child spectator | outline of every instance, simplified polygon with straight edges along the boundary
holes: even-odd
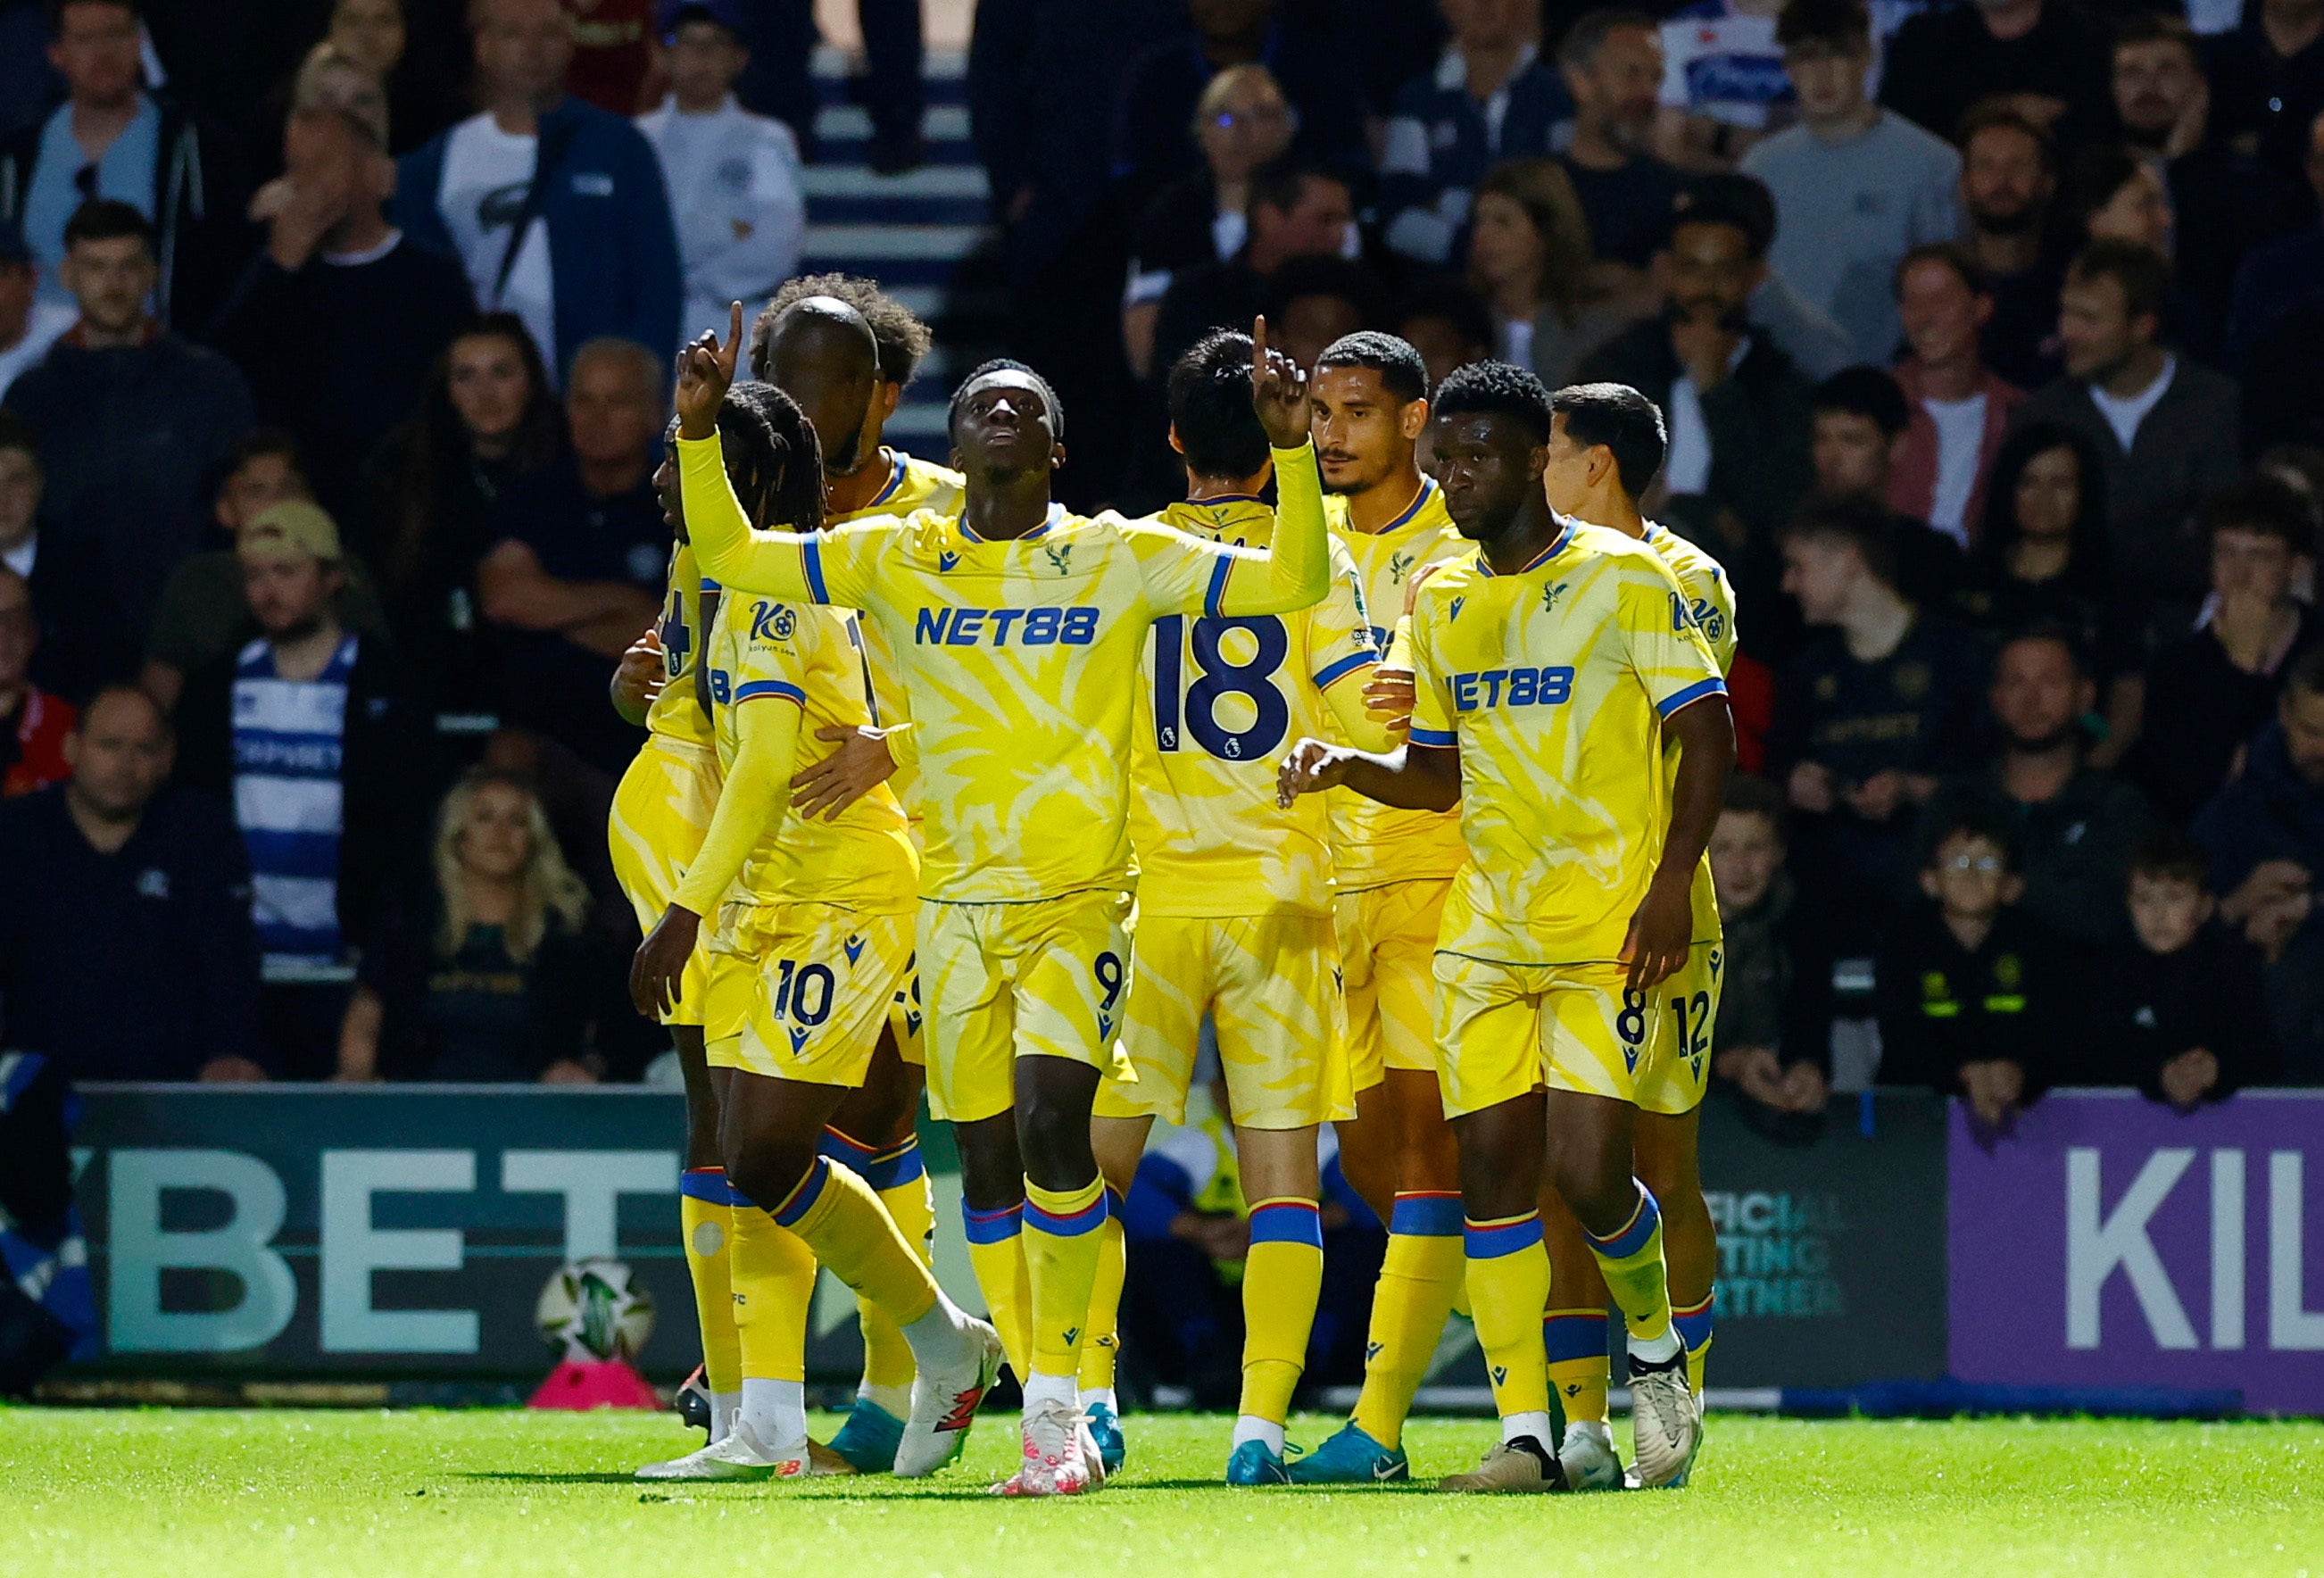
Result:
[[[1829,1094],[1831,960],[1813,925],[1813,906],[1803,903],[1786,870],[1782,791],[1766,780],[1739,775],[1731,778],[1710,846],[1728,964],[1714,1028],[1714,1075],[1782,1129],[1785,1116],[1820,1116]]]
[[[2000,826],[1974,815],[1956,818],[1939,836],[1919,878],[1925,901],[1904,917],[1877,955],[1876,967],[1884,1084],[1918,1084],[1966,1099],[1978,1125],[2004,1132],[2046,1084],[2053,1066],[2052,997],[2058,989],[2056,960],[2040,929],[2015,907],[2024,889],[2011,840]]]
[[[2090,998],[2101,1014],[2082,1077],[2096,1084],[2135,1084],[2148,1096],[2183,1112],[2222,1099],[2264,1071],[2267,1049],[2258,955],[2218,919],[2202,849],[2182,835],[2163,833],[2141,843],[2130,861],[2126,894],[2131,938],[2109,951],[2092,983],[2102,988]]]

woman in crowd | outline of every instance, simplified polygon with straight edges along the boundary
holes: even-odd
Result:
[[[2104,478],[2100,459],[2089,439],[2074,429],[2036,422],[2012,433],[1997,454],[1986,496],[1985,516],[1962,604],[1987,631],[1999,634],[2037,624],[2058,624],[2075,632],[2104,698],[2108,735],[2093,750],[2093,761],[2110,765],[2136,728],[2140,659],[2108,591]]]
[[[1151,365],[1155,322],[1174,274],[1235,256],[1247,238],[1245,213],[1252,173],[1286,151],[1297,127],[1297,115],[1265,65],[1247,63],[1230,67],[1212,77],[1198,102],[1192,134],[1204,157],[1204,168],[1166,186],[1147,208],[1135,230],[1123,309],[1123,340],[1132,368],[1143,378]]]
[[[1468,271],[1470,286],[1485,301],[1494,318],[1499,357],[1530,369],[1553,387],[1569,383],[1582,360],[1628,325],[1633,314],[1596,291],[1591,282],[1592,245],[1586,219],[1567,174],[1554,160],[1508,160],[1490,169],[1480,182],[1473,207]]]
[[[594,1083],[604,1071],[591,1047],[594,1023],[624,1008],[604,985],[619,979],[619,961],[585,930],[590,905],[586,887],[567,863],[534,793],[521,779],[477,771],[448,792],[438,813],[429,877],[388,914],[374,946],[367,950],[340,1035],[338,1079],[351,1083],[386,1078],[470,1082]]]
[[[367,556],[377,569],[392,627],[435,704],[449,711],[484,706],[489,689],[477,653],[475,568],[492,544],[492,516],[507,483],[553,458],[563,441],[563,421],[538,349],[515,314],[485,314],[452,340],[434,371],[419,412],[387,438],[367,465],[364,493],[369,505]]]

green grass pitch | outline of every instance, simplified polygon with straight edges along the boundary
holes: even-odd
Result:
[[[2324,1425],[2070,1422],[1810,1422],[1714,1416],[1696,1486],[1680,1493],[1489,1500],[1441,1497],[1423,1483],[1336,1491],[1221,1488],[1228,1422],[1198,1416],[1132,1417],[1130,1472],[1096,1497],[1043,1504],[1003,1503],[981,1493],[1014,1455],[1006,1417],[986,1418],[963,1466],[930,1481],[829,1480],[792,1486],[642,1487],[627,1478],[632,1465],[699,1443],[671,1417],[508,1412],[95,1411],[0,1408],[0,1571],[12,1578],[447,1573],[693,1578],[720,1573],[924,1575],[1333,1578],[1349,1573],[1548,1575],[1944,1572],[2014,1578],[2060,1573],[2324,1573]],[[1485,1421],[1416,1421],[1406,1442],[1425,1476],[1467,1465],[1491,1436]],[[1301,1418],[1292,1438],[1319,1440],[1337,1421]]]

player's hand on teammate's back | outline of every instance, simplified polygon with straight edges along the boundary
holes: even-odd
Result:
[[[650,626],[622,654],[611,683],[611,698],[617,714],[632,724],[642,724],[648,711],[659,694],[666,679],[666,663],[658,629]]]
[[[699,937],[700,916],[673,903],[641,944],[633,957],[630,978],[632,1002],[641,1016],[659,1019],[679,1002],[681,977]]]
[[[898,766],[886,743],[888,730],[869,726],[830,725],[817,730],[816,739],[838,746],[831,754],[798,771],[790,780],[793,811],[805,819],[820,815],[831,820],[895,773]]]
[[[1302,738],[1285,757],[1278,769],[1277,803],[1280,807],[1288,809],[1301,794],[1317,792],[1343,784],[1351,753],[1314,738]]]
[[[712,436],[722,401],[734,378],[742,335],[742,305],[737,301],[732,303],[729,336],[723,346],[715,332],[706,331],[680,350],[678,359],[674,405],[678,417],[680,436],[696,441]]]
[[[1309,441],[1311,419],[1307,374],[1288,356],[1268,346],[1266,319],[1262,315],[1253,321],[1252,390],[1254,409],[1268,434],[1270,445],[1277,449],[1296,449]]]

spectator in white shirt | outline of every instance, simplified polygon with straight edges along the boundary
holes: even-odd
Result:
[[[741,109],[732,87],[750,61],[736,0],[685,0],[664,37],[671,91],[660,107],[638,118],[637,126],[653,146],[670,195],[684,272],[684,330],[690,334],[722,322],[731,301],[764,300],[796,270],[804,240],[806,217],[796,137],[780,121]]]
[[[1896,444],[1888,499],[1892,511],[1922,519],[1968,548],[1985,516],[1986,483],[2010,417],[2025,395],[1983,364],[1980,336],[1993,311],[1993,299],[1966,252],[1953,243],[1932,243],[1907,253],[1895,270],[1895,292],[1908,351],[1893,370],[1909,408],[1908,425]]]

